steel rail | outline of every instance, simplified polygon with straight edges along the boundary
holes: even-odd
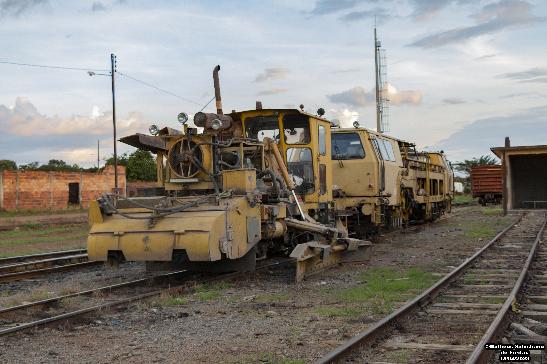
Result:
[[[88,256],[84,252],[84,254],[69,255],[27,262],[16,263],[3,266],[0,266],[0,273],[8,273],[21,272],[30,270],[34,269],[43,268],[47,266],[57,265],[64,262],[75,261],[79,262],[83,261],[87,261]]]
[[[6,313],[23,310],[28,308],[56,303],[64,299],[95,294],[96,293],[104,292],[138,285],[146,283],[152,283],[158,280],[172,278],[183,275],[189,271],[184,270],[172,272],[151,277],[134,280],[96,288],[59,296],[49,298],[0,309],[0,316]]]
[[[318,360],[316,364],[334,363],[339,361],[346,357],[356,350],[358,347],[366,345],[379,337],[397,321],[405,317],[411,312],[418,308],[422,307],[430,302],[446,287],[461,276],[466,268],[467,268],[474,262],[488,249],[518,223],[519,223],[524,215],[522,214],[500,232],[479,250],[453,270],[438,281],[432,286],[421,294],[417,296],[411,301],[404,305],[361,333],[353,337]]]
[[[103,262],[95,261],[87,261],[83,262],[52,267],[21,272],[11,273],[0,275],[0,283],[11,282],[25,279],[47,274],[66,271],[81,268],[89,267],[98,265],[103,264]]]
[[[67,255],[74,255],[79,254],[86,253],[86,249],[74,249],[72,250],[57,251],[51,252],[41,253],[26,255],[17,256],[2,258],[0,258],[0,267],[8,264],[20,263],[28,260],[41,259],[45,259],[59,257]]]
[[[494,352],[493,350],[484,350],[486,344],[496,341],[506,328],[508,315],[513,304],[515,302],[529,271],[531,265],[536,255],[540,243],[544,234],[547,223],[547,215],[537,235],[524,266],[523,267],[514,287],[486,332],[466,362],[468,364],[488,363]]]
[[[73,311],[43,319],[22,324],[12,327],[0,330],[0,336],[2,336],[22,331],[52,323],[67,320],[93,312],[100,311],[105,309],[114,308],[164,294],[181,293],[188,290],[188,286],[182,283],[181,285],[160,289],[114,301],[94,306]],[[235,272],[213,277],[199,282],[200,283],[207,283],[239,277],[249,273],[250,272]],[[266,264],[256,267],[256,271],[276,266],[280,266],[294,262],[294,259],[287,259],[285,260]]]

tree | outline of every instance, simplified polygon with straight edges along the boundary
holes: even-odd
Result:
[[[30,171],[37,170],[39,166],[39,162],[35,161],[37,162],[32,162],[25,165],[21,165],[19,166],[19,170],[21,170],[26,171],[26,170]]]
[[[7,170],[15,170],[17,169],[17,165],[15,161],[9,160],[0,160],[0,171]]]
[[[118,165],[126,166],[126,177],[128,181],[134,181],[138,180],[145,181],[156,181],[156,162],[153,155],[148,151],[138,149],[130,154],[125,153],[118,156]],[[106,160],[106,165],[113,165],[114,163],[113,157],[111,157]]]
[[[470,176],[471,169],[474,167],[484,165],[495,165],[499,164],[497,160],[493,157],[486,155],[477,158],[473,158],[469,160],[465,160],[462,162],[458,162],[454,164],[456,170],[462,172],[466,174],[466,176]]]
[[[67,164],[65,161],[62,160],[50,159],[47,164],[44,164],[39,167],[38,166],[38,170],[45,171],[58,171],[71,172],[80,171],[82,168],[76,164],[72,165]]]

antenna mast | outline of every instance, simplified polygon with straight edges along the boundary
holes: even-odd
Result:
[[[385,52],[385,50],[381,49],[381,43],[377,38],[377,30],[375,25],[374,32],[375,62],[375,77],[376,85],[375,83],[376,95],[376,110],[377,132],[382,133],[388,131],[389,127],[387,119],[388,114],[389,102],[388,95],[387,74]]]

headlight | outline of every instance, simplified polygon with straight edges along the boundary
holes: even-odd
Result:
[[[150,126],[149,129],[150,134],[154,135],[154,136],[158,134],[159,132],[159,131],[158,127],[154,124]]]
[[[183,112],[179,113],[177,118],[179,122],[179,123],[184,124],[188,121],[188,114],[187,114]]]
[[[359,128],[359,126],[360,126],[358,121],[354,121],[353,124],[353,125],[355,128]]]
[[[214,119],[211,123],[211,128],[214,130],[219,130],[221,128],[222,124],[222,122],[218,119]]]

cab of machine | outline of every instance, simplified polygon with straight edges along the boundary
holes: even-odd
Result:
[[[348,197],[368,197],[385,195],[394,205],[399,193],[397,180],[402,166],[402,158],[398,146],[397,140],[387,136],[379,134],[364,128],[349,128],[345,129],[333,129],[332,138],[332,147],[334,184]]]
[[[244,137],[262,142],[266,137],[276,142],[288,170],[296,186],[295,192],[300,195],[305,204],[327,203],[332,201],[332,171],[329,167],[331,156],[331,135],[330,122],[319,117],[294,109],[266,109],[262,110],[243,111],[240,115]]]

